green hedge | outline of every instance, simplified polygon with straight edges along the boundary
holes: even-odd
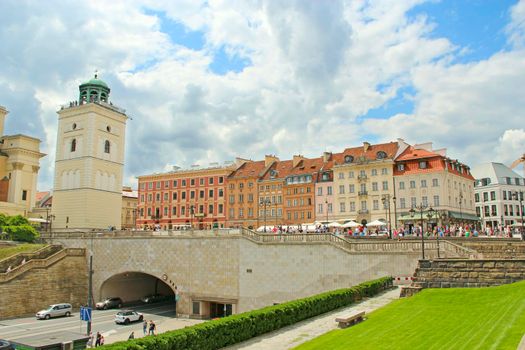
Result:
[[[3,231],[7,234],[10,239],[14,241],[29,242],[33,242],[39,237],[39,233],[35,229],[34,227],[28,224],[23,224],[16,226],[3,226]]]
[[[392,277],[386,277],[363,283],[348,289],[341,289],[320,294],[314,296],[227,317],[164,333],[158,336],[148,336],[134,340],[105,345],[104,348],[114,350],[161,350],[192,349],[196,350],[217,349],[250,339],[257,336],[298,322],[350,304],[367,296],[372,296],[392,286]]]

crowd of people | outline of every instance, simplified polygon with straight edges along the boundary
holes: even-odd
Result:
[[[386,226],[382,227],[375,226],[369,227],[363,224],[353,228],[333,227],[329,227],[326,225],[315,225],[314,229],[310,228],[311,225],[275,226],[268,229],[268,232],[277,234],[328,233],[333,233],[337,235],[355,237],[378,236],[384,236],[399,239],[403,237],[420,237],[422,233],[427,237],[481,237],[479,236],[487,237],[510,238],[520,236],[521,231],[519,227],[514,228],[510,226],[495,229],[491,227],[487,227],[479,229],[475,225],[467,224],[453,224],[443,226],[423,227],[419,225],[405,225],[397,228],[393,228],[391,234],[388,230]],[[525,239],[522,233],[521,238]]]
[[[87,346],[91,348],[100,346],[104,345],[105,340],[103,335],[99,332],[97,332],[95,337],[91,331],[88,341]],[[153,320],[148,321],[144,320],[142,324],[143,328],[143,332],[144,336],[151,335],[155,336],[157,333],[157,329],[156,325]],[[133,330],[128,337],[128,341],[129,340],[135,339],[135,334]]]

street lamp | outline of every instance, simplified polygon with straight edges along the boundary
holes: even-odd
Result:
[[[55,215],[51,214],[49,214],[49,208],[50,207],[46,208],[46,214],[47,226],[49,235],[50,243],[52,243],[52,220],[56,219],[55,218]]]
[[[382,201],[385,208],[385,215],[387,216],[388,224],[388,228],[389,238],[392,239],[391,221],[390,202],[390,194],[386,194],[382,196]],[[395,201],[395,196],[394,199]]]
[[[326,224],[328,228],[328,213],[329,215],[328,210],[328,202],[327,198],[325,198],[326,214]]]
[[[421,204],[418,206],[413,206],[409,211],[411,217],[413,218],[418,210],[420,214],[421,226],[421,238],[422,256],[422,260],[426,259],[425,258],[424,244],[423,223],[423,211],[428,207],[425,205]],[[434,211],[431,207],[428,212],[432,211],[432,214]]]
[[[194,205],[190,205],[190,224],[193,231],[193,220],[195,207]]]
[[[459,197],[459,202],[460,218],[460,224],[461,226],[462,218],[462,202],[463,196],[462,192],[460,192]]]
[[[433,217],[434,212],[435,213],[437,214],[437,211],[433,210],[435,209],[430,208],[428,211],[427,215],[428,219],[427,228],[428,231],[428,227],[430,224],[430,222]],[[437,246],[437,250],[438,258],[440,258],[439,240],[439,232],[437,232],[437,240],[436,238]],[[436,224],[437,226],[437,221]]]
[[[523,203],[522,205],[523,197],[523,191],[517,192],[519,191],[515,191],[512,195],[515,200],[519,200],[519,205],[521,216],[521,234],[522,240],[525,240],[524,220]]]
[[[260,201],[259,205],[263,205],[264,211],[264,233],[266,233],[266,206],[271,204],[271,202],[269,198],[261,198]]]

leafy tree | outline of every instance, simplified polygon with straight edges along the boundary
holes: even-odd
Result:
[[[3,235],[14,241],[33,242],[39,237],[39,234],[26,218],[20,215],[13,216],[9,216],[0,213],[0,228]]]

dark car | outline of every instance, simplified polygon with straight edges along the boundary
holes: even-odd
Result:
[[[0,350],[14,350],[15,348],[11,343],[5,340],[0,339]]]
[[[141,298],[141,301],[145,303],[154,303],[163,301],[167,300],[168,297],[160,294],[152,294],[150,295],[146,295],[145,297]]]
[[[100,302],[96,303],[96,308],[99,309],[104,309],[104,310],[112,308],[121,308],[123,304],[123,302],[121,298],[117,297],[109,297]]]

